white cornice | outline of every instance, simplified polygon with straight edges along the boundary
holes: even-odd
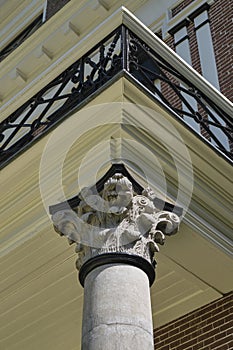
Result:
[[[207,218],[204,219],[199,216],[193,211],[189,208],[189,210],[185,217],[184,222],[192,229],[219,248],[225,253],[231,255],[229,256],[233,256],[233,240],[229,238],[225,235],[223,233],[224,227],[224,223],[222,223],[222,232],[214,227],[214,225],[209,224]],[[203,214],[205,214],[204,211]],[[217,223],[217,218],[216,221]]]

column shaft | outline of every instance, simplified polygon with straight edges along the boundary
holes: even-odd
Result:
[[[154,350],[153,339],[153,333],[151,307],[149,287],[149,281],[145,272],[136,267],[125,264],[109,264],[98,267],[92,271],[86,276],[84,288],[84,302],[83,319],[82,342],[82,350],[140,350],[145,349],[150,350]]]

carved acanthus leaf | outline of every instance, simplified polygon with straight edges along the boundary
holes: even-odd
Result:
[[[70,244],[76,243],[76,251],[78,255],[78,260],[77,265],[79,269],[82,264],[92,257],[101,254],[111,252],[122,252],[142,256],[153,264],[154,253],[159,251],[158,244],[164,244],[165,235],[171,235],[176,233],[178,229],[180,221],[179,217],[174,213],[166,211],[159,211],[155,206],[153,200],[156,197],[152,190],[148,189],[144,190],[141,195],[134,193],[132,183],[125,177],[121,174],[115,174],[105,183],[103,191],[99,195],[95,194],[89,189],[84,189],[81,193],[81,200],[79,206],[74,210],[69,210],[59,211],[52,216],[55,229],[59,234],[67,237]]]

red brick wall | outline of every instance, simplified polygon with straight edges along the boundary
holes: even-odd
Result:
[[[198,47],[196,35],[194,28],[194,25],[191,21],[187,28],[188,33],[189,37],[190,52],[191,56],[192,66],[198,73],[202,74],[200,59],[198,49]]]
[[[233,101],[233,24],[232,20],[233,16],[233,5],[232,0],[215,0],[209,9],[209,13],[210,25],[214,49],[220,87],[220,91],[231,101]],[[191,21],[187,28],[189,39],[191,59],[193,68],[198,72],[202,74],[195,29],[194,30],[194,25]],[[172,15],[174,16],[180,12],[194,0],[185,0],[172,9]],[[173,104],[178,108],[178,103],[174,102],[176,98],[175,94],[167,89],[167,87],[162,86],[162,90],[164,94],[168,95]],[[173,37],[169,37],[166,41],[169,47],[175,50]],[[207,132],[201,127],[201,131],[202,135],[209,139]],[[205,116],[205,113],[199,108],[200,115]],[[230,143],[231,150],[233,146],[232,143]]]
[[[166,325],[154,330],[155,350],[214,350],[228,350],[233,349],[233,293],[230,293],[222,298],[192,312]]]
[[[216,61],[219,77],[220,88],[222,93],[229,99],[233,102],[233,24],[232,20],[233,16],[233,4],[232,0],[216,0],[210,8],[209,12],[210,24],[211,29]]]
[[[171,14],[172,12],[172,17],[173,17],[183,10],[186,7],[195,0],[185,0],[173,8],[172,9]]]
[[[233,16],[233,5],[232,0],[215,0],[213,4],[210,6],[209,13],[210,25],[212,37],[219,80],[220,90],[229,100],[233,101],[233,24],[232,20]],[[193,23],[190,23],[187,29],[189,37],[192,66],[201,74],[201,69],[197,43]],[[172,9],[173,16],[180,12],[194,0],[185,0]],[[174,50],[173,40],[170,38],[165,42]]]
[[[169,87],[169,85],[163,82],[161,84],[161,91],[163,94],[167,99],[172,106],[177,108],[180,109],[182,108],[181,102],[174,91]],[[174,42],[173,37],[169,37],[166,41],[166,44],[171,48],[174,50]],[[175,79],[168,73],[166,71],[166,75],[173,83],[178,84],[180,83]]]

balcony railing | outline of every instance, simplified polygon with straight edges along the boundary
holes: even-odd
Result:
[[[131,79],[160,103],[170,110],[174,115],[188,125],[192,131],[197,133],[209,142],[211,146],[218,150],[229,159],[233,159],[231,147],[233,140],[233,131],[231,118],[213,101],[163,58],[123,25],[108,36],[30,99],[0,124],[0,148],[1,166],[5,165],[16,155],[35,141],[57,123],[66,117],[69,113],[80,105],[86,98],[105,86],[115,77],[120,74],[124,75]]]

